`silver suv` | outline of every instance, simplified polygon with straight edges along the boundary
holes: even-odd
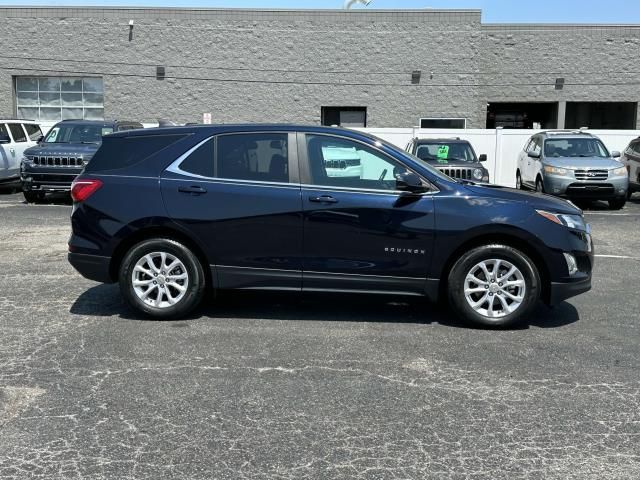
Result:
[[[621,157],[619,152],[609,152],[600,139],[586,131],[545,131],[532,136],[525,145],[518,158],[516,177],[517,189],[534,189],[541,192],[572,199],[608,200],[611,209],[620,209],[625,205],[629,184],[628,172],[624,165],[615,159]]]

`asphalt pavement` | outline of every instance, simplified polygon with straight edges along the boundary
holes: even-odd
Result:
[[[140,320],[124,305],[117,286],[96,284],[80,277],[65,260],[71,206],[57,201],[28,206],[15,194],[0,197],[0,478],[106,479],[640,479],[640,194],[620,212],[608,212],[603,205],[591,205],[586,216],[592,227],[598,256],[592,291],[552,309],[540,305],[529,324],[511,330],[482,330],[462,325],[447,309],[416,299],[347,295],[225,294],[207,303],[188,320],[161,322]]]

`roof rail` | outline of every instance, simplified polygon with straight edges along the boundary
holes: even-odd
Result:
[[[549,130],[541,132],[540,133],[548,135],[556,135],[577,134],[583,134],[592,135],[586,130],[588,129],[582,129],[578,130],[574,129],[563,129],[559,130]]]

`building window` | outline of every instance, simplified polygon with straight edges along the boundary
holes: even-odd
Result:
[[[427,129],[466,129],[466,119],[462,118],[420,118],[420,128]]]
[[[585,127],[596,129],[627,129],[631,130],[636,129],[637,123],[637,110],[638,104],[634,102],[567,102],[566,113],[565,128],[574,129]]]
[[[321,111],[322,119],[322,125],[327,126],[332,126],[334,125],[346,127],[367,127],[367,107],[322,107]]]
[[[17,115],[21,118],[25,118],[43,122],[55,122],[67,119],[104,120],[104,90],[102,78],[88,77],[83,78],[73,77],[15,77]]]

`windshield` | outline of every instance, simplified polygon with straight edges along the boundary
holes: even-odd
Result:
[[[113,133],[113,128],[100,125],[61,125],[53,127],[45,138],[43,143],[89,143],[100,144],[102,141],[102,136],[108,134]]]
[[[610,156],[608,151],[599,139],[591,138],[570,138],[568,139],[550,139],[545,141],[544,152],[545,157],[550,158],[573,157],[597,157],[606,158]]]
[[[407,156],[411,158],[417,162],[425,168],[428,169],[430,173],[439,178],[443,180],[451,182],[455,180],[448,176],[444,174],[424,161],[420,161],[420,159],[414,155],[408,152],[403,150],[396,146],[375,136],[371,135],[371,137],[375,139],[386,147],[403,156]]]
[[[416,156],[422,160],[434,164],[440,164],[445,165],[452,162],[456,162],[477,163],[477,159],[473,150],[469,143],[461,142],[430,142],[428,143],[420,143],[417,145]]]

